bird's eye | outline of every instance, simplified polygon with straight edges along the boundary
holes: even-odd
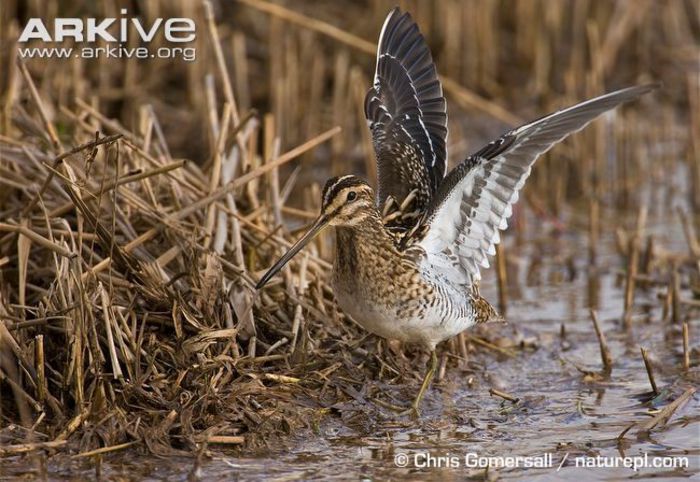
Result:
[[[353,201],[357,198],[357,193],[354,191],[350,191],[347,196],[347,200],[348,202]]]

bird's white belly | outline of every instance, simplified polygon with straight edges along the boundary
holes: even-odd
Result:
[[[414,300],[398,305],[388,305],[379,300],[372,299],[371,293],[365,293],[361,300],[359,295],[349,293],[337,286],[335,292],[339,307],[355,321],[368,331],[385,338],[420,344],[431,350],[440,342],[456,335],[475,324],[474,316],[449,314],[444,308],[438,304],[431,306],[425,304],[421,307],[421,300]]]

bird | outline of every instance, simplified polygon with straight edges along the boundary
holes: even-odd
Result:
[[[447,105],[430,49],[411,15],[396,8],[388,13],[379,37],[373,83],[365,98],[364,109],[372,137],[377,169],[377,191],[364,180],[353,174],[328,179],[322,191],[320,214],[304,234],[260,279],[255,288],[260,290],[305,246],[328,226],[335,227],[336,241],[331,283],[339,307],[365,330],[384,338],[419,344],[431,354],[422,384],[409,409],[418,415],[421,402],[437,369],[436,345],[475,325],[499,319],[500,315],[478,291],[482,268],[489,268],[488,256],[493,256],[520,192],[536,160],[558,142],[583,128],[601,114],[658,88],[658,83],[634,86],[612,92],[545,116],[509,131],[481,148],[447,172]]]

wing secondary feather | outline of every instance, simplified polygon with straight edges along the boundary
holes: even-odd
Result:
[[[657,83],[627,88],[595,98],[549,115],[508,132],[467,159],[449,173],[440,186],[425,218],[425,235],[417,244],[425,251],[424,268],[439,272],[459,283],[470,284],[480,279],[480,267],[489,267],[488,256],[495,254],[495,246],[500,240],[499,231],[506,229],[512,209],[535,161],[554,145],[573,133],[582,129],[595,118],[620,104],[634,99],[657,88]]]

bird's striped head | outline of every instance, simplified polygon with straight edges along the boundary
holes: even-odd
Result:
[[[262,288],[286,263],[327,226],[355,226],[370,216],[378,214],[374,205],[374,196],[371,187],[363,180],[355,176],[349,175],[329,179],[324,187],[322,195],[322,203],[320,215],[303,236],[276,262],[260,280],[256,286],[257,290]]]
[[[352,226],[358,224],[372,214],[376,210],[374,202],[374,192],[367,182],[360,178],[352,175],[330,178],[325,184],[322,195],[321,217],[326,219],[327,223],[334,226]]]

